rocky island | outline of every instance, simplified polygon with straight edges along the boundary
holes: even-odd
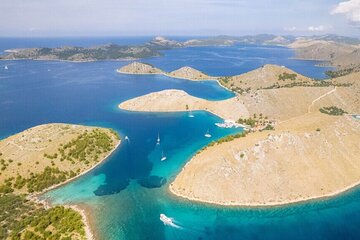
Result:
[[[37,196],[45,191],[65,183],[92,169],[109,156],[120,143],[119,134],[109,129],[67,124],[47,124],[31,128],[0,141],[0,200],[1,212],[5,214],[1,218],[1,239],[30,239],[34,237],[46,238],[51,236],[57,239],[63,238],[76,239],[91,239],[91,231],[87,225],[84,212],[75,207],[70,208],[61,206],[52,207],[43,202],[37,201]],[[52,219],[63,219],[63,221],[56,221]],[[2,228],[6,225],[6,230]]]
[[[118,69],[117,72],[125,74],[158,74],[168,76],[174,78],[184,79],[197,81],[206,80],[216,80],[219,78],[211,76],[210,76],[196,69],[187,66],[183,67],[180,68],[170,72],[166,72],[147,63],[134,62],[129,64]]]
[[[5,55],[0,55],[0,60],[15,60],[22,59],[45,60],[59,60],[79,62],[89,61],[106,60],[128,60],[149,57],[156,56],[160,56],[160,54],[157,50],[152,48],[148,46],[122,46],[114,44],[109,44],[104,46],[92,47],[65,47],[49,48],[43,47],[35,48],[17,49],[13,49],[7,50]]]
[[[184,92],[176,90],[169,90],[153,93],[123,102],[118,107],[133,111],[176,111],[205,110],[227,119],[232,119],[240,123],[245,123],[251,127],[251,132],[244,137],[234,137],[222,139],[211,144],[194,156],[184,167],[180,173],[170,185],[171,192],[179,196],[193,200],[223,205],[260,206],[284,204],[334,195],[344,191],[360,183],[360,172],[358,156],[360,152],[360,122],[349,113],[360,113],[360,73],[352,73],[346,76],[324,81],[313,80],[284,67],[273,65],[266,66],[238,76],[221,78],[220,82],[237,93],[236,97],[222,101],[207,101],[193,97]]]

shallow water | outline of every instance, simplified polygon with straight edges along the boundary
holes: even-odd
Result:
[[[124,141],[111,157],[93,171],[62,187],[48,193],[44,196],[56,204],[69,203],[84,203],[91,209],[96,232],[101,239],[358,239],[360,235],[360,192],[355,190],[331,199],[271,208],[232,208],[207,205],[176,198],[168,192],[168,185],[193,154],[212,140],[242,130],[220,129],[213,124],[222,120],[217,117],[202,111],[194,112],[195,118],[190,118],[186,112],[174,113],[137,113],[118,110],[117,105],[124,100],[152,92],[173,88],[184,90],[195,96],[213,100],[226,99],[234,95],[218,86],[216,82],[195,82],[151,75],[147,76],[117,74],[115,69],[129,62],[110,62],[77,63],[36,61],[2,61],[0,65],[0,137],[2,138],[36,125],[51,122],[62,122],[110,127],[129,137],[129,141]],[[293,54],[289,49],[275,47],[247,46],[235,46],[230,48],[214,47],[179,49],[164,52],[164,57],[145,59],[150,63],[169,71],[186,64],[214,75],[226,75],[242,73],[267,63],[275,63],[292,67],[299,72],[314,77],[321,77],[326,68],[314,67],[315,62],[290,60]],[[33,40],[28,42],[23,39],[14,42],[14,46],[33,46],[37,44],[55,46],[65,40]],[[160,212],[174,218],[178,228],[163,225],[159,218]],[[94,43],[107,43],[110,39],[88,39],[84,42],[68,39],[66,43],[77,42],[87,45]],[[11,48],[11,42],[0,39],[0,49]],[[212,135],[212,139],[205,138],[204,135],[208,128]],[[156,146],[156,138],[159,133],[162,143]],[[163,152],[167,156],[167,161],[160,161]],[[9,66],[8,70],[3,69],[5,65]],[[145,41],[137,38],[138,42]]]

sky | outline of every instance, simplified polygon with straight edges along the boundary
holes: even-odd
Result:
[[[360,0],[257,0],[55,0],[0,0],[0,37],[11,36],[20,36],[25,37],[36,36],[41,37],[64,36],[153,36],[157,35],[172,36],[180,35],[187,36],[242,35],[266,33],[288,35],[318,35],[330,33],[341,35],[360,37]]]

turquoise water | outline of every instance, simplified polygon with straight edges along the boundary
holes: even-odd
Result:
[[[194,112],[195,118],[189,118],[187,113],[136,113],[119,110],[116,106],[124,100],[155,91],[173,88],[182,89],[195,96],[213,100],[226,99],[234,95],[218,86],[216,82],[195,82],[170,78],[162,76],[136,76],[117,74],[115,69],[129,62],[110,62],[77,63],[38,61],[2,61],[0,65],[0,137],[2,138],[36,125],[51,122],[63,122],[110,127],[114,128],[123,136],[127,135],[131,140],[123,142],[113,155],[97,168],[67,185],[48,193],[44,196],[55,204],[82,203],[91,209],[96,232],[101,239],[360,239],[360,193],[357,189],[334,198],[280,207],[262,208],[233,208],[208,205],[177,198],[168,192],[168,185],[194,153],[212,140],[204,137],[204,133],[209,129],[214,139],[242,130],[220,129],[213,124],[222,120],[217,117],[202,111]],[[216,75],[239,73],[266,63],[282,63],[297,67],[302,73],[319,78],[327,68],[316,68],[315,62],[288,60],[293,54],[290,50],[282,48],[265,48],[258,46],[245,47],[235,46],[230,48],[213,47],[181,49],[164,52],[165,56],[146,60],[166,70],[170,70],[186,64]],[[21,40],[14,41],[14,46],[32,46],[37,44],[53,46],[65,40]],[[179,228],[164,226],[159,219],[160,212],[174,218]],[[65,43],[78,42],[87,45],[109,41],[109,39],[88,39],[84,42],[80,39],[67,39]],[[11,40],[0,40],[0,49],[11,48]],[[156,138],[159,133],[162,143],[156,146]],[[162,151],[167,157],[166,161],[160,162]],[[9,69],[5,71],[3,65],[8,65]],[[127,42],[136,41],[127,38]],[[140,42],[146,39],[135,39]]]

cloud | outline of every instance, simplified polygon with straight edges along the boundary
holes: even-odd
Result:
[[[360,25],[360,0],[350,0],[348,1],[344,1],[339,3],[331,12],[331,14],[343,14],[354,24]]]
[[[298,28],[294,26],[290,27],[285,27],[284,30],[286,31],[293,32],[298,30]]]
[[[321,32],[326,30],[326,27],[322,25],[318,25],[320,26],[309,26],[307,30],[313,32]]]

